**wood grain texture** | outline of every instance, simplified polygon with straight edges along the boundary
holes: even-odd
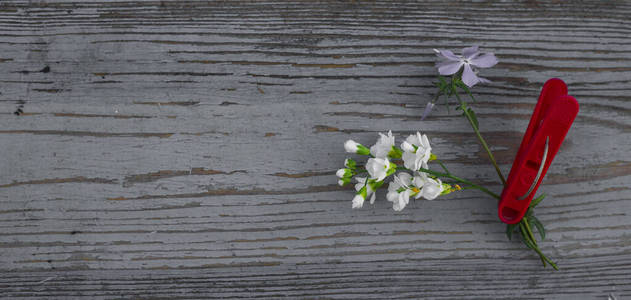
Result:
[[[626,1],[517,2],[313,1],[0,1],[0,299],[229,299],[252,298],[367,299],[405,298],[468,299],[605,299],[610,293],[621,299],[631,298],[631,192],[629,186],[631,178],[631,3]],[[432,202],[418,200],[401,212],[394,212],[382,193],[375,205],[351,211],[352,190],[338,187],[333,172],[344,163],[343,143],[348,137],[370,145],[378,132],[390,129],[399,137],[421,129],[429,135],[434,148],[456,173],[501,191],[496,176],[462,117],[441,107],[427,120],[420,123],[420,114],[434,91],[434,48],[457,49],[474,43],[497,54],[501,63],[482,73],[495,82],[475,88],[479,101],[474,105],[485,136],[491,141],[504,173],[508,171],[542,84],[551,76],[564,79],[581,105],[580,113],[540,190],[550,195],[537,211],[550,232],[542,247],[562,268],[557,273],[545,268],[519,241],[507,241],[496,213],[496,203],[477,192],[460,192]]]

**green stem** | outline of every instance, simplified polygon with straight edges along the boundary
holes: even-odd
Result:
[[[447,174],[451,174],[444,164],[441,160],[436,159],[436,161],[442,168]]]
[[[525,230],[528,236],[528,238],[533,246],[532,249],[538,248],[538,245],[535,237],[529,224],[526,219],[527,218],[522,218],[521,222],[520,220],[520,225],[523,225],[523,228],[525,228]],[[546,262],[542,256],[540,254],[540,258],[545,268]]]
[[[471,112],[467,109],[466,104],[459,96],[456,85],[454,82],[454,78],[461,78],[461,71],[452,77],[452,89],[453,93],[459,102],[464,115],[470,124],[475,133],[477,138],[489,157],[489,159],[494,167],[497,174],[504,186],[506,185],[506,179],[502,174],[497,162],[488,145],[482,136]],[[555,270],[559,270],[556,264],[542,253],[537,244],[536,240],[528,223],[524,218],[520,222],[520,229],[522,236],[528,247],[534,250],[540,257],[544,265],[547,261]],[[471,98],[475,101],[470,91],[466,90]],[[487,190],[487,194],[494,195],[495,194]],[[473,187],[481,190],[479,186],[473,186]],[[496,194],[495,198],[499,200],[499,198]]]
[[[524,225],[528,234],[528,235],[532,241],[532,242],[536,247],[537,245],[536,240],[532,231],[530,227],[530,226],[525,218],[521,218],[523,219],[519,222],[522,222]]]
[[[536,243],[536,241],[528,223],[523,218],[520,223],[520,227],[522,227],[522,238],[523,238],[530,244],[532,249],[537,253],[544,262],[544,267],[546,262],[552,266],[555,270],[559,270],[556,264],[551,260],[541,251]]]
[[[482,146],[488,154],[489,158],[495,169],[500,179],[504,185],[506,185],[506,181],[496,161],[494,156],[491,151],[488,145],[482,136],[472,117],[470,113],[466,108],[466,104],[460,97],[458,93],[454,87],[454,94],[460,103],[460,106],[465,116],[469,122]]]
[[[468,180],[447,173],[443,173],[423,168],[419,168],[421,169],[417,170],[432,175],[439,177],[449,178],[458,182],[469,185],[473,188],[477,189],[499,200],[500,196],[496,194],[484,187],[476,184]],[[409,169],[402,167],[397,167],[398,170],[409,170]]]
[[[437,99],[438,99],[441,94],[442,96],[442,91],[439,91],[432,100],[431,103],[435,103]]]

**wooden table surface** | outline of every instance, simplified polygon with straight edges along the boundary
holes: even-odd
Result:
[[[631,178],[631,3],[623,1],[427,2],[395,1],[199,1],[2,1],[0,8],[0,299],[60,299],[309,298],[313,299],[466,298],[626,299],[631,297],[631,192],[629,186]],[[555,260],[562,270],[543,269],[537,257],[518,240],[508,241],[496,214],[496,202],[476,191],[458,192],[434,201],[414,201],[403,212],[394,212],[381,192],[375,205],[351,211],[352,189],[337,187],[334,173],[346,157],[342,144],[348,138],[372,145],[379,132],[391,129],[399,137],[420,130],[428,134],[435,150],[456,173],[501,192],[496,175],[461,115],[440,106],[427,121],[419,121],[425,104],[433,96],[435,75],[433,48],[457,49],[474,44],[497,54],[500,64],[482,73],[494,83],[474,87],[479,102],[474,104],[484,135],[492,144],[503,171],[507,174],[543,82],[554,76],[565,80],[582,109],[540,190],[549,195],[536,212],[549,231],[542,250]]]

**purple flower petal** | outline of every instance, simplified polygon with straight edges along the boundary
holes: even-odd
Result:
[[[483,78],[478,76],[478,79],[480,83],[490,83],[493,81],[487,80],[489,79]]]
[[[430,102],[428,102],[424,111],[422,115],[421,120],[423,120],[430,114],[432,110],[435,105],[434,103]]]
[[[448,61],[440,63],[436,65],[441,76],[442,75],[451,75],[459,71],[461,67],[464,63],[460,61]]]
[[[475,45],[471,47],[463,48],[463,49],[462,53],[464,58],[469,59],[471,59],[479,55],[478,47],[479,46]]]
[[[488,68],[493,66],[497,64],[498,60],[493,53],[488,53],[477,57],[470,60],[471,65],[481,68]]]
[[[452,51],[448,50],[444,50],[434,49],[435,53],[436,51],[437,56],[445,58],[452,61],[459,61],[460,59],[459,57],[454,54],[453,53]]]
[[[477,76],[473,71],[469,64],[465,64],[464,69],[462,76],[462,80],[467,86],[472,87],[479,82],[479,78]]]

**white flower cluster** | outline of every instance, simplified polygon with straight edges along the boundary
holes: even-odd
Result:
[[[382,186],[387,177],[394,174],[398,170],[402,170],[394,176],[388,187],[387,200],[393,203],[393,209],[400,212],[409,202],[410,197],[432,200],[442,194],[446,194],[452,191],[451,185],[443,183],[439,179],[427,174],[428,162],[436,158],[431,152],[431,147],[426,135],[418,133],[408,136],[398,149],[395,145],[395,139],[390,130],[387,134],[379,133],[379,138],[375,144],[369,148],[351,140],[346,141],[344,145],[347,152],[352,153],[371,156],[363,168],[358,167],[355,161],[351,159],[345,160],[345,168],[337,170],[336,174],[339,178],[338,183],[342,186],[350,183],[352,177],[355,176],[356,184],[355,185],[356,195],[352,201],[352,208],[361,208],[369,196],[371,205],[375,201],[377,189]],[[404,167],[398,166],[394,161],[402,161]],[[367,177],[356,176],[365,172]]]

